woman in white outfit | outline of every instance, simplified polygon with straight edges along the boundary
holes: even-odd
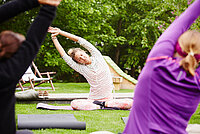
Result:
[[[130,109],[132,105],[132,99],[113,99],[112,92],[113,88],[114,88],[112,80],[112,77],[108,66],[99,50],[94,47],[91,43],[82,38],[77,36],[61,30],[58,28],[49,27],[49,28],[48,32],[52,33],[52,39],[55,46],[62,57],[71,68],[78,72],[85,77],[90,86],[90,91],[89,96],[87,100],[74,100],[70,103],[74,110],[75,109],[80,110],[90,110],[99,109],[107,107],[112,107],[122,109]],[[72,48],[68,51],[68,55],[67,55],[57,39],[56,35],[61,35],[66,37],[78,43],[85,48],[90,52],[91,56],[90,56],[83,50],[79,48]]]

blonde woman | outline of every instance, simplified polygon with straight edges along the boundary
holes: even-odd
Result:
[[[88,82],[90,86],[90,91],[89,96],[87,100],[74,100],[70,103],[73,109],[82,110],[91,110],[105,108],[111,107],[109,108],[124,109],[130,109],[132,105],[132,99],[113,99],[112,92],[114,86],[113,85],[111,74],[108,66],[99,50],[94,47],[91,43],[82,38],[67,32],[63,31],[58,28],[49,27],[49,32],[52,33],[52,39],[55,46],[62,57],[71,68],[78,72],[85,77]],[[91,55],[90,57],[84,50],[83,50],[79,48],[73,48],[68,51],[67,55],[64,50],[60,44],[56,36],[61,35],[66,37],[74,41],[79,43],[82,46],[88,50]]]
[[[198,106],[200,101],[200,68],[198,64],[200,60],[200,33],[196,31],[188,31],[189,28],[198,17],[200,14],[200,0],[196,0],[184,13],[176,19],[160,37],[156,43],[148,56],[146,63],[138,79],[138,83],[134,95],[134,100],[133,105],[134,109],[131,110],[128,121],[123,134],[187,134],[186,129],[188,122]]]

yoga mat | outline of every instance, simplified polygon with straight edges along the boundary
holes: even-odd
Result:
[[[36,107],[37,109],[41,109],[54,110],[72,110],[74,109],[70,106],[55,106],[43,103],[38,103]]]
[[[36,107],[38,109],[54,110],[75,110],[70,106],[55,106],[43,103],[38,103]],[[106,107],[101,110],[123,110],[118,108],[112,107],[114,108],[110,107]],[[92,110],[96,110],[98,109],[94,109]]]
[[[121,117],[125,124],[127,123],[128,119],[128,117]]]
[[[34,129],[51,128],[55,128],[70,129],[74,129],[85,130],[86,128],[86,123],[84,122],[77,121],[73,114],[18,114],[18,129]]]

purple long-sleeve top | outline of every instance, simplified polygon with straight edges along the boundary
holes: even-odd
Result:
[[[196,73],[194,77],[187,74],[185,70],[179,65],[179,59],[174,58],[173,56],[175,49],[175,45],[179,38],[181,34],[185,32],[198,17],[200,14],[200,0],[196,0],[189,8],[176,19],[160,37],[156,43],[148,56],[147,62],[142,71],[138,79],[138,83],[135,90],[133,106],[129,116],[129,118],[123,134],[155,134],[159,133],[172,134],[184,134],[188,133],[185,130],[190,119],[192,115],[196,110],[200,101],[200,71],[199,66],[196,70]]]

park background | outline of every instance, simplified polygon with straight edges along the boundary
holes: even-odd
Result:
[[[84,38],[97,47],[101,52],[104,55],[110,56],[113,60],[122,70],[136,79],[144,65],[149,52],[159,37],[165,30],[193,1],[189,0],[62,0],[61,4],[58,6],[57,15],[52,25],[54,27],[58,27],[63,30]],[[35,62],[41,72],[52,71],[57,72],[54,78],[54,82],[86,82],[84,78],[68,66],[58,53],[53,44],[51,38],[50,33],[48,33],[35,60]],[[1,24],[0,31],[7,30],[12,30],[21,33],[25,35],[28,28],[33,21],[39,9],[35,9],[21,14],[5,23]],[[62,36],[58,36],[59,41],[66,51],[72,47],[78,47],[80,45]],[[193,29],[199,29],[200,23],[199,19],[190,27]],[[1,0],[0,5],[8,1],[10,0]]]
[[[111,57],[114,62],[125,72],[135,78],[136,80],[145,63],[148,54],[158,38],[165,30],[194,0],[62,0],[61,4],[58,6],[57,15],[52,25],[66,31],[84,38],[90,42],[101,51],[102,54]],[[125,126],[120,117],[128,117],[130,111],[116,110],[106,110],[84,111],[71,111],[59,110],[55,111],[47,110],[40,110],[36,109],[36,103],[26,104],[18,102],[16,105],[16,123],[17,121],[17,114],[74,114],[77,120],[87,122],[87,129],[83,131],[78,130],[58,129],[48,129],[34,130],[34,134],[78,134],[76,133],[87,134],[91,132],[103,130],[110,131],[114,133],[123,132]],[[34,61],[41,73],[42,72],[57,72],[53,79],[56,90],[55,93],[89,93],[89,85],[84,78],[68,66],[58,53],[53,44],[50,33],[48,33],[35,60]],[[37,8],[21,14],[6,22],[1,24],[0,31],[7,30],[12,30],[21,33],[25,35],[29,27],[39,10]],[[59,41],[66,51],[72,47],[78,47],[80,45],[62,36],[58,36]],[[197,110],[190,120],[189,124],[200,124],[200,105]],[[198,18],[191,28],[194,29],[199,29],[200,25],[200,21]],[[0,5],[10,1],[8,0],[0,0]],[[115,92],[134,92],[131,90],[123,90],[125,89]],[[65,106],[66,104],[55,104],[54,105],[61,105]]]

